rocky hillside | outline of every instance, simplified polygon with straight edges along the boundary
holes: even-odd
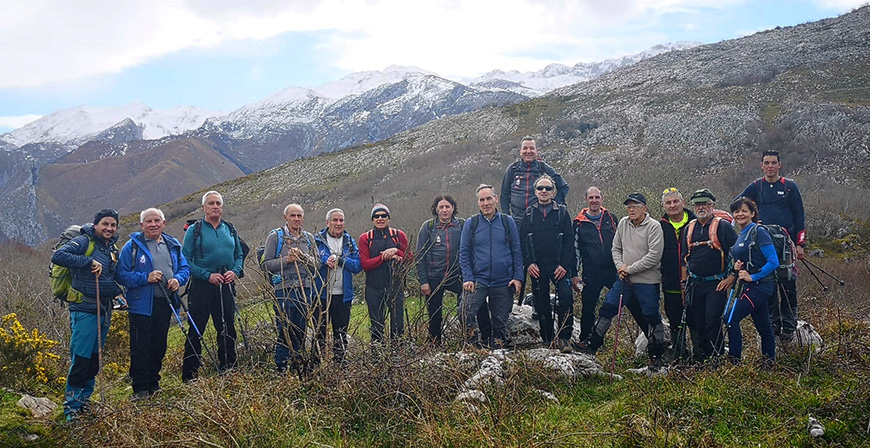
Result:
[[[351,231],[362,233],[370,223],[368,214],[373,201],[383,201],[392,208],[396,226],[414,230],[427,215],[430,198],[442,190],[458,196],[461,215],[474,212],[473,190],[481,181],[499,185],[505,166],[516,157],[519,139],[527,133],[537,137],[544,159],[561,171],[573,187],[568,203],[573,212],[579,208],[586,185],[599,184],[610,197],[605,205],[621,211],[620,197],[631,190],[643,190],[653,201],[665,187],[674,186],[686,191],[709,186],[725,204],[760,173],[759,160],[762,149],[780,149],[786,176],[798,178],[807,208],[811,237],[841,237],[850,232],[852,220],[870,218],[865,202],[870,177],[870,27],[870,6],[834,19],[768,31],[740,39],[662,55],[592,81],[565,88],[544,97],[501,108],[491,108],[438,120],[369,146],[299,160],[217,186],[226,196],[227,214],[250,239],[258,239],[280,222],[280,210],[287,202],[298,201],[308,209],[308,228],[322,227],[322,213],[334,205],[347,209]],[[197,197],[191,196],[168,205],[172,219],[179,220],[199,213]]]

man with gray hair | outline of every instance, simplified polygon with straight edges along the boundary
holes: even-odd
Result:
[[[280,228],[272,230],[267,237],[261,262],[264,271],[267,272],[277,300],[273,307],[276,314],[277,338],[274,358],[277,370],[282,373],[286,371],[289,361],[293,370],[303,374],[307,365],[303,356],[303,348],[307,322],[313,318],[317,309],[316,296],[313,288],[320,264],[319,253],[313,236],[303,229],[304,211],[300,205],[294,203],[286,206],[283,213],[285,224]]]
[[[134,400],[149,397],[159,390],[160,373],[167,346],[167,339],[171,318],[170,302],[178,303],[178,291],[181,285],[186,284],[190,276],[190,269],[177,239],[165,233],[165,218],[163,212],[155,207],[140,212],[140,232],[133,233],[120,252],[118,274],[119,283],[127,288],[126,297],[129,307],[130,355],[129,375],[132,383]]]

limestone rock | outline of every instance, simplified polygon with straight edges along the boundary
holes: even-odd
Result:
[[[57,404],[45,397],[35,397],[25,394],[21,398],[17,403],[18,406],[23,407],[30,410],[34,417],[41,418],[51,414],[58,406]]]

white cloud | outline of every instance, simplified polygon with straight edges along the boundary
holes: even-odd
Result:
[[[15,129],[37,120],[43,116],[40,115],[23,115],[19,116],[0,116],[0,128],[4,128]]]
[[[815,3],[818,7],[822,8],[835,10],[842,13],[850,11],[861,6],[870,4],[870,1],[866,0],[815,0],[811,3]]]
[[[323,45],[325,61],[348,71],[379,69],[391,64],[414,65],[446,75],[469,75],[497,67],[511,69],[538,68],[548,62],[573,63],[639,50],[637,41],[629,42],[628,34],[649,32],[663,14],[697,8],[725,8],[739,0],[613,0],[606,2],[584,2],[568,0],[444,0],[440,1],[374,0],[333,0],[311,1],[251,0],[240,2],[234,0],[92,1],[47,0],[34,2],[5,2],[0,8],[0,61],[0,87],[38,87],[118,72],[172,52],[193,47],[215,47],[224,43],[263,39],[294,31],[330,31]],[[633,31],[608,40],[599,37],[629,25]],[[541,59],[534,54],[550,55]]]

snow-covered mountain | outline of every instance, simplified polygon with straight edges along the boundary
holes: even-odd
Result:
[[[22,127],[0,136],[0,141],[19,147],[30,144],[41,143],[59,144],[71,149],[92,139],[102,132],[128,119],[132,120],[142,131],[142,139],[157,139],[172,135],[177,135],[199,127],[209,117],[223,114],[223,112],[205,111],[193,106],[178,107],[165,110],[155,110],[143,103],[137,102],[120,107],[103,107],[83,106],[56,111]]]
[[[640,61],[671,51],[679,51],[702,45],[698,42],[679,41],[672,43],[656,45],[638,54],[591,63],[577,63],[572,67],[562,64],[551,64],[538,71],[532,72],[507,71],[495,70],[480,77],[467,81],[469,85],[479,88],[502,88],[525,96],[539,96],[558,88],[590,80],[624,67],[632,65]]]

